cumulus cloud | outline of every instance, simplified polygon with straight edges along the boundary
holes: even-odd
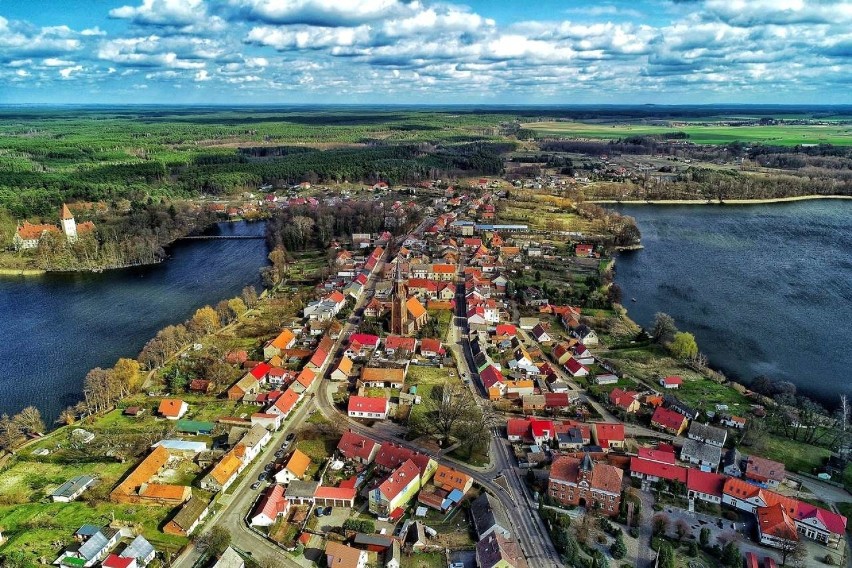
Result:
[[[236,8],[238,14],[253,20],[261,21],[269,24],[284,25],[298,24],[328,27],[339,27],[354,26],[387,18],[399,17],[414,13],[420,6],[419,2],[404,3],[397,0],[289,0],[285,1],[275,0],[231,0],[231,5]]]
[[[206,7],[203,0],[144,0],[140,6],[132,6],[126,5],[109,11],[109,16],[118,19],[127,19],[142,25],[161,25],[184,26],[193,24],[206,17]]]

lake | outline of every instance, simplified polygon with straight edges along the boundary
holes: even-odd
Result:
[[[112,366],[119,357],[135,357],[146,342],[165,326],[183,322],[199,307],[239,295],[245,285],[255,284],[260,292],[259,270],[266,262],[267,251],[264,239],[252,240],[181,240],[169,248],[169,259],[157,265],[92,274],[49,274],[42,277],[0,278],[0,412],[12,414],[31,404],[39,408],[48,424],[53,421],[62,409],[81,400],[84,376],[91,368]],[[205,234],[264,234],[265,223],[221,223]]]
[[[636,322],[649,328],[656,312],[666,312],[672,316],[681,330],[692,332],[712,366],[744,382],[761,375],[792,382],[830,407],[838,404],[838,395],[850,392],[848,373],[852,365],[852,216],[852,201],[825,200],[751,206],[620,206],[615,209],[637,219],[645,249],[618,254],[615,280],[623,289],[623,302]]]

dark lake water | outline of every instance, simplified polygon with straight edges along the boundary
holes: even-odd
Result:
[[[790,381],[830,406],[836,406],[839,394],[850,392],[852,360],[852,201],[827,200],[752,206],[621,206],[616,209],[637,219],[645,249],[618,255],[615,280],[622,288],[629,315],[641,325],[650,326],[656,312],[665,312],[674,317],[679,328],[695,334],[700,349],[709,356],[711,365],[746,383],[758,374]]]
[[[170,258],[159,265],[93,274],[54,275],[22,278],[0,278],[0,412],[13,413],[30,404],[38,407],[49,424],[64,407],[80,400],[84,377],[90,368],[112,366],[119,357],[135,357],[143,345],[162,327],[184,321],[199,307],[238,295],[244,286],[255,283],[260,291],[259,269],[267,262],[265,240],[190,240],[178,242],[169,249]],[[207,234],[264,234],[264,223],[222,223]]]

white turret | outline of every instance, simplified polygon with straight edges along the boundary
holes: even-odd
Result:
[[[77,226],[74,218],[66,204],[63,204],[62,208],[60,221],[62,230],[69,242],[74,242],[77,238]]]

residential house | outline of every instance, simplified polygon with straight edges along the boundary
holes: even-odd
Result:
[[[785,467],[783,463],[778,462],[757,456],[751,455],[746,459],[745,466],[745,478],[753,482],[758,483],[771,488],[777,487],[786,477]]]
[[[271,431],[277,431],[280,427],[283,421],[284,417],[283,415],[274,413],[254,413],[250,416],[251,425],[258,424]]]
[[[571,348],[574,358],[580,363],[584,365],[589,365],[594,364],[595,360],[594,356],[592,354],[584,344],[578,342]]]
[[[150,563],[156,555],[156,551],[149,541],[141,535],[137,535],[125,549],[121,552],[119,556],[125,558],[131,558],[135,560],[137,566],[143,567]]]
[[[594,380],[595,384],[600,385],[605,385],[616,384],[620,378],[614,374],[607,373],[601,374],[595,376]]]
[[[200,487],[207,491],[215,492],[225,491],[235,480],[244,467],[244,462],[237,456],[236,448],[225,454],[222,458],[207,475],[203,477],[200,483]]]
[[[311,459],[297,448],[290,457],[286,465],[278,472],[274,476],[276,482],[285,485],[296,479],[302,479],[311,463]]]
[[[210,502],[195,496],[188,500],[172,519],[163,526],[164,533],[182,536],[189,536],[202,522],[210,511]]]
[[[227,390],[227,394],[228,400],[235,401],[239,401],[248,395],[256,394],[260,391],[261,385],[260,381],[249,372]]]
[[[325,550],[326,560],[325,565],[329,568],[365,568],[368,560],[368,554],[366,550],[360,550],[340,543],[335,541],[330,540],[326,542]]]
[[[535,340],[541,343],[550,343],[553,339],[551,335],[547,331],[541,323],[539,323],[530,331]]]
[[[473,482],[473,478],[468,475],[451,468],[443,465],[439,465],[432,479],[432,483],[439,488],[449,492],[456,490],[460,491],[462,495],[467,493],[471,489]]]
[[[783,549],[791,549],[795,546],[799,539],[797,527],[793,519],[781,503],[777,503],[773,505],[758,508],[756,512],[759,543],[772,547]]]
[[[743,472],[743,456],[735,447],[725,452],[721,466],[724,473],[725,474],[731,477],[740,477]]]
[[[381,397],[369,397],[353,395],[349,397],[348,408],[348,416],[351,418],[359,418],[383,420],[387,418],[389,410],[389,402],[387,398]]]
[[[293,505],[311,505],[314,503],[316,491],[320,485],[318,481],[310,480],[293,480],[287,487],[285,491],[285,498]]]
[[[379,443],[353,431],[349,430],[342,435],[337,447],[338,452],[345,458],[351,460],[367,465],[373,461],[381,446]]]
[[[384,443],[375,458],[374,462],[379,469],[386,473],[392,472],[405,462],[409,460],[413,461],[417,466],[420,473],[421,485],[425,484],[431,479],[438,467],[438,463],[429,456],[392,443]]]
[[[536,317],[520,317],[519,324],[521,329],[527,331],[532,331],[535,327],[541,323],[540,319]]]
[[[294,345],[296,341],[295,334],[289,329],[284,329],[278,336],[266,344],[263,349],[264,359],[268,360],[275,355],[280,355],[283,350],[291,349]]]
[[[245,561],[235,549],[230,546],[228,546],[219,558],[210,568],[245,568]]]
[[[480,568],[527,568],[527,564],[524,556],[517,542],[506,538],[500,534],[496,534],[492,533],[478,541],[476,545],[476,565]]]
[[[183,415],[187,413],[189,408],[187,403],[179,399],[163,399],[158,408],[158,413],[160,416],[170,420],[178,420],[183,417]]]
[[[353,363],[351,359],[345,355],[343,355],[337,368],[331,373],[331,380],[338,381],[348,381],[353,369]]]
[[[409,459],[392,472],[386,479],[369,493],[369,510],[374,514],[381,516],[387,516],[400,507],[405,505],[420,489],[420,471],[415,463]]]
[[[284,391],[275,401],[271,406],[267,408],[266,413],[280,415],[285,420],[289,414],[293,409],[301,397],[291,386]]]
[[[76,551],[67,551],[63,554],[64,558],[76,558],[82,561],[82,566],[86,568],[93,566],[107,557],[110,551],[117,544],[121,537],[121,533],[109,527],[98,528],[93,534],[87,536],[85,540]]]
[[[624,449],[625,435],[624,424],[620,423],[594,423],[593,430],[595,444],[602,448],[605,452],[611,449]]]
[[[595,331],[584,324],[582,324],[571,331],[572,335],[583,343],[588,346],[597,346],[599,343],[599,339]]]
[[[697,410],[691,407],[682,401],[671,395],[664,395],[664,403],[667,408],[675,411],[681,414],[690,420],[694,420],[699,416],[700,412]]]
[[[683,381],[682,377],[678,376],[668,376],[660,379],[659,383],[663,388],[668,389],[678,389],[682,385]]]
[[[718,468],[721,461],[721,447],[691,439],[686,439],[682,448],[680,456],[681,460],[699,466],[702,470],[715,472]]]
[[[565,363],[564,367],[572,377],[583,377],[588,376],[590,372],[588,368],[572,357],[569,357]]]
[[[405,337],[397,335],[389,335],[384,340],[384,350],[387,355],[391,356],[399,352],[404,355],[413,355],[416,350],[417,340],[413,337]]]
[[[486,491],[483,491],[478,498],[471,503],[470,513],[473,521],[474,527],[480,540],[485,538],[495,533],[507,538],[511,536],[511,527],[507,513],[498,499]]]
[[[353,507],[358,490],[354,487],[340,487],[318,486],[314,494],[314,500],[317,507]]]
[[[423,357],[432,358],[443,357],[446,353],[445,349],[443,348],[439,339],[425,338],[420,341],[420,352]]]
[[[266,428],[258,424],[254,424],[241,440],[237,447],[239,449],[238,454],[245,463],[253,461],[271,439],[271,434]]]
[[[721,503],[726,476],[712,472],[706,472],[696,469],[691,468],[687,470],[687,495],[690,500],[699,499],[710,503],[717,504]]]
[[[693,421],[690,425],[687,435],[687,438],[719,447],[723,447],[727,438],[727,431],[723,429]]]
[[[363,386],[370,388],[391,388],[400,389],[404,386],[405,378],[405,368],[384,368],[367,367],[363,368],[360,381]]]
[[[685,416],[673,410],[661,406],[656,408],[650,422],[652,426],[676,436],[680,435],[687,427],[688,422]]]
[[[52,492],[50,496],[53,502],[59,502],[68,503],[73,501],[94,484],[95,478],[88,475],[80,475],[72,478],[65,482]]]
[[[630,413],[634,413],[640,409],[641,405],[637,399],[638,393],[634,391],[625,391],[619,388],[615,388],[610,392],[609,399],[610,403],[625,412]]]
[[[589,454],[585,454],[582,460],[573,457],[563,456],[556,457],[551,467],[548,485],[548,495],[555,500],[564,505],[598,508],[605,515],[612,516],[619,512],[623,471],[617,467],[603,463],[595,463]]]
[[[745,418],[737,416],[724,416],[720,419],[720,423],[731,428],[735,428],[740,430],[744,429],[747,422]]]
[[[250,518],[250,524],[253,526],[270,526],[275,523],[278,517],[286,515],[290,504],[284,497],[284,486],[275,484],[269,487],[257,504]]]

